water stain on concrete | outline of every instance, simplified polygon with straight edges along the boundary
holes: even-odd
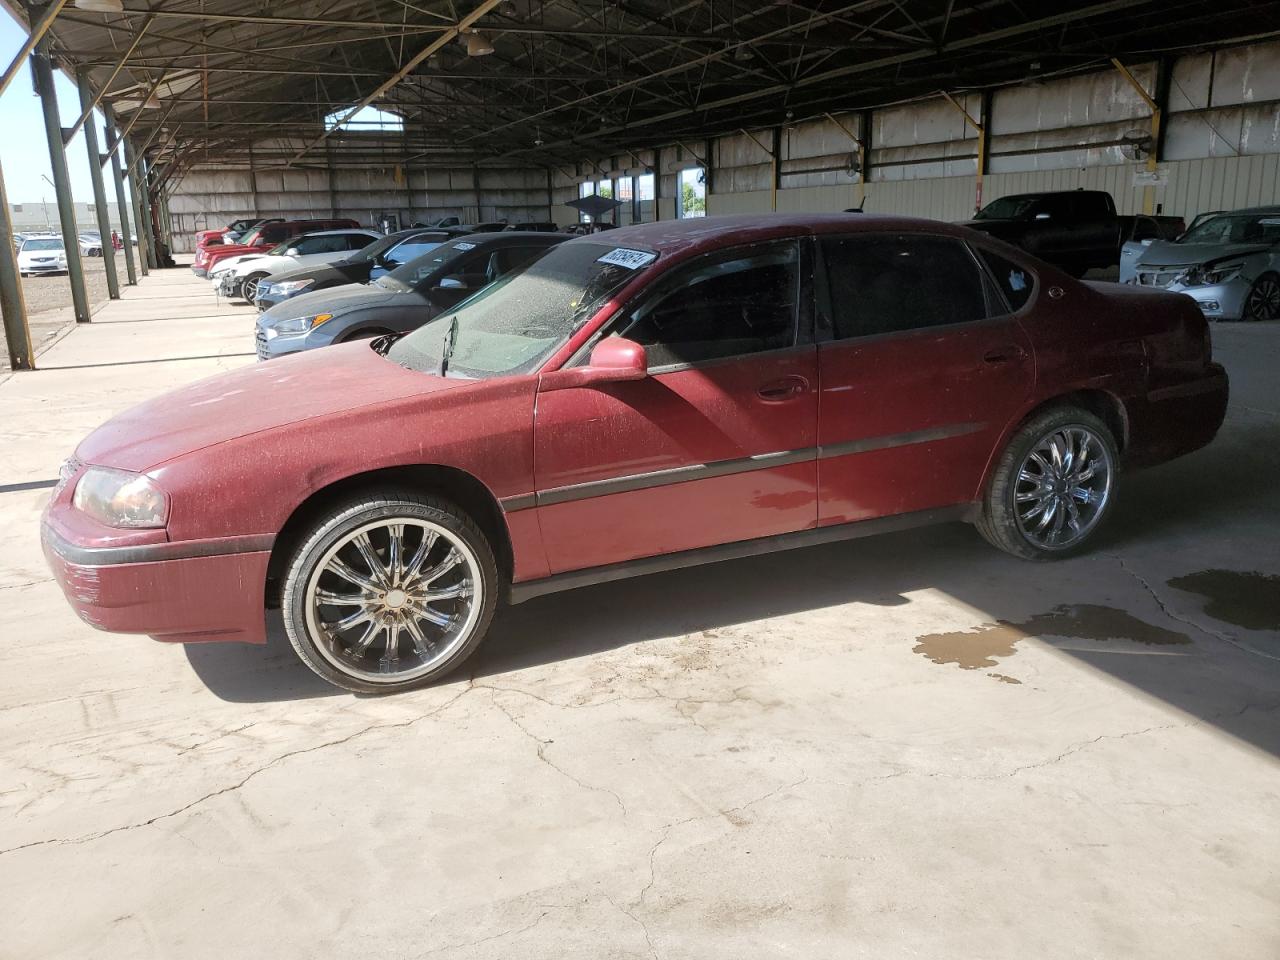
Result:
[[[1100,605],[1060,605],[1047,613],[1036,615],[1023,622],[1000,621],[981,625],[971,630],[920,636],[913,651],[939,664],[954,664],[965,670],[994,668],[1000,659],[1014,655],[1018,642],[1033,636],[1049,636],[1100,641],[1126,641],[1151,645],[1190,645],[1191,639],[1185,634],[1148,623],[1120,609]],[[1021,682],[1004,674],[992,673],[993,678],[1006,683]]]
[[[1200,595],[1206,599],[1205,613],[1217,620],[1247,629],[1280,631],[1280,577],[1256,572],[1235,571],[1220,569],[1210,569],[1168,580],[1168,585],[1179,590]]]

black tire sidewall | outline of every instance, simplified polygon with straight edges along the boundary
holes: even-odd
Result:
[[[469,658],[483,640],[495,610],[500,587],[498,568],[489,541],[465,512],[449,501],[412,492],[391,490],[371,493],[343,501],[319,519],[302,541],[288,564],[283,581],[281,606],[286,634],[301,660],[317,674],[337,686],[356,692],[385,694],[423,687],[449,674]],[[376,683],[339,671],[316,648],[317,641],[308,632],[305,606],[306,585],[316,564],[336,541],[364,524],[399,517],[426,520],[439,525],[466,543],[477,559],[482,583],[482,606],[470,636],[430,672],[407,681]]]
[[[1255,280],[1246,296],[1245,307],[1242,315],[1244,320],[1252,322],[1258,322],[1277,319],[1276,317],[1265,317],[1252,314],[1249,309],[1253,296],[1259,285],[1266,281],[1270,281],[1274,283],[1280,283],[1280,277],[1273,273],[1268,272],[1261,275]]]

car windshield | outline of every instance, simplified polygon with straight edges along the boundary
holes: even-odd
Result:
[[[1178,239],[1177,243],[1202,244],[1232,244],[1247,243],[1270,244],[1280,241],[1280,212],[1263,214],[1227,214],[1212,217],[1196,224]]]
[[[975,214],[975,219],[979,220],[992,219],[1015,219],[1025,214],[1040,198],[1033,196],[1028,197],[1005,197],[994,201]]]
[[[418,289],[426,279],[433,275],[440,267],[452,261],[463,254],[475,249],[477,245],[475,241],[459,238],[439,246],[424,255],[408,261],[375,281],[375,285],[399,292]]]
[[[59,238],[44,238],[42,239],[32,239],[25,241],[22,248],[24,252],[31,251],[43,251],[60,250],[64,249],[63,239]]]
[[[570,242],[550,249],[523,270],[502,277],[456,307],[394,343],[386,356],[411,370],[438,372],[444,343],[456,317],[457,332],[448,373],[475,379],[529,373],[537,367],[640,269],[655,261],[657,254],[650,251],[621,249],[598,243]]]
[[[392,234],[394,235],[385,236],[373,241],[365,247],[353,252],[348,259],[354,262],[369,262],[375,260],[377,256],[403,240],[403,236]]]

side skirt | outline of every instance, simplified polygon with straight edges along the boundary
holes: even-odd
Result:
[[[727,560],[738,559],[949,522],[972,521],[976,504],[965,503],[952,506],[811,529],[639,559],[603,566],[566,572],[545,578],[512,584],[509,588],[508,603],[516,604],[544,595],[618,580]]]

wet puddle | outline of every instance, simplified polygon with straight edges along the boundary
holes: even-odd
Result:
[[[1183,645],[1192,643],[1187,635],[1145,622],[1120,609],[1098,605],[1081,604],[1060,606],[1047,613],[1034,616],[1022,622],[998,621],[969,630],[921,636],[913,651],[939,664],[954,664],[967,671],[997,667],[999,659],[1014,655],[1018,642],[1026,638],[1050,636],[1099,641],[1126,641],[1151,645]],[[987,674],[1000,682],[1018,684],[1018,679],[994,672]]]
[[[1204,608],[1205,613],[1217,620],[1250,630],[1280,631],[1280,577],[1253,572],[1211,569],[1168,580],[1168,585],[1176,589],[1204,597],[1206,601]]]

